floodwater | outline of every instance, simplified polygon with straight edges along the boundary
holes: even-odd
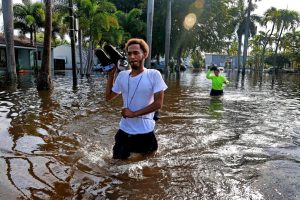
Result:
[[[72,88],[71,73],[53,76],[54,89],[50,92],[37,92],[33,75],[22,75],[17,85],[8,87],[1,85],[0,93],[0,199],[130,199],[179,199],[232,200],[249,199],[300,200],[300,75],[285,74],[277,77],[272,81],[270,74],[264,74],[261,80],[256,74],[247,73],[245,79],[236,79],[234,72],[226,73],[231,83],[226,87],[224,97],[220,99],[213,99],[208,96],[211,84],[203,72],[185,71],[179,78],[173,75],[166,81],[169,87],[165,94],[165,100],[156,132],[159,145],[158,151],[150,156],[133,155],[126,161],[113,160],[111,151],[120,116],[121,99],[108,103],[104,101],[105,76],[98,74],[93,75],[91,79],[80,79],[76,89]]]

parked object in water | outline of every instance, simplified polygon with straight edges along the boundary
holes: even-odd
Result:
[[[268,73],[273,73],[274,68],[276,73],[278,72],[283,73],[294,73],[298,72],[293,69],[277,69],[273,67],[271,67],[263,70],[265,71],[263,72]]]
[[[165,62],[164,61],[158,62],[154,61],[154,63],[152,60],[151,65],[151,69],[156,69],[162,73],[164,73],[165,67]]]
[[[151,64],[151,69],[156,69],[162,73],[164,73],[165,69],[165,62],[163,61],[159,62],[159,63],[155,61],[152,61]],[[179,69],[179,71],[186,71],[187,67],[186,65],[182,64],[181,63],[180,68],[177,66],[179,65],[175,65],[175,71],[178,71],[178,67]]]

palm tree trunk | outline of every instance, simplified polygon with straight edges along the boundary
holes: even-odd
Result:
[[[265,43],[264,42],[261,58],[261,64],[262,62],[260,69],[260,73],[263,73],[264,68],[264,64],[265,54],[266,48],[271,38],[271,37],[273,34],[275,26],[275,24],[274,22],[270,33]]]
[[[16,74],[16,63],[15,59],[14,42],[14,35],[13,16],[13,7],[12,0],[2,0],[2,7],[3,15],[4,27],[6,46],[6,55],[7,71],[7,75],[10,80],[15,80],[17,75]]]
[[[146,61],[146,67],[149,68],[150,68],[151,60],[152,42],[152,35],[153,23],[154,7],[154,0],[148,0],[147,17],[147,43],[149,46],[149,52],[148,57]]]
[[[244,44],[243,59],[243,64],[242,75],[245,75],[245,70],[247,59],[248,42],[249,36],[249,31],[250,15],[250,11],[252,4],[252,0],[247,0],[249,1],[247,13],[247,18],[245,30],[244,40]]]
[[[279,45],[283,31],[285,27],[284,25],[283,25],[280,31],[279,35],[277,39],[276,45],[274,53],[273,62],[273,71],[272,75],[275,76],[275,70],[277,70],[277,67],[274,66],[277,64],[277,53]]]
[[[169,72],[169,61],[170,47],[170,43],[171,27],[171,12],[172,0],[168,0],[167,5],[168,3],[167,10],[166,25],[165,48],[165,66],[164,71],[166,76],[168,76]]]
[[[37,45],[36,30],[36,26],[33,26],[34,41],[34,44],[33,44],[35,48],[34,53],[34,64],[35,70],[39,71],[38,70],[38,63],[37,62],[38,58]]]
[[[92,69],[94,65],[94,61],[93,63],[94,57],[94,43],[93,41],[92,46],[90,57],[90,63],[89,74],[91,74]]]
[[[238,55],[236,56],[238,56],[237,60],[238,64],[237,62],[238,66],[238,73],[240,73],[240,69],[241,61],[240,62],[241,53],[242,39],[242,35],[241,35],[239,36],[238,37]]]
[[[86,76],[89,77],[90,75],[91,69],[90,71],[91,65],[92,50],[93,46],[93,37],[91,31],[90,32],[90,37],[89,46],[87,60]]]
[[[79,28],[78,35],[78,40],[79,54],[80,70],[81,77],[83,77],[84,73],[84,71],[82,61],[83,61],[82,58],[82,32],[81,28]]]
[[[183,51],[182,46],[180,46],[177,53],[177,67],[175,67],[177,76],[177,78],[180,78],[180,69],[181,63],[182,49]]]
[[[33,29],[31,25],[30,32],[30,42],[32,46],[34,45],[33,42]]]
[[[52,0],[45,0],[46,13],[45,24],[44,41],[43,56],[41,68],[39,71],[38,79],[37,84],[37,89],[40,90],[49,90],[51,87],[51,79],[50,75],[51,65],[51,40],[52,30],[51,32],[52,26]]]
[[[69,9],[70,27],[70,32],[71,48],[72,67],[73,83],[73,87],[76,87],[77,85],[77,74],[76,57],[75,39],[75,33],[74,20],[73,5],[73,1],[71,0],[69,0]]]

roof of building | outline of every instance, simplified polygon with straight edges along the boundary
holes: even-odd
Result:
[[[30,48],[35,49],[34,45],[32,44],[31,43],[30,39],[24,36],[14,36],[14,46],[17,48]],[[4,33],[0,33],[0,46],[6,46],[5,37]],[[37,42],[37,46],[40,47],[44,46],[43,45],[42,43]]]

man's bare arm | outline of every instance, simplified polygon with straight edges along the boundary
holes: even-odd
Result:
[[[113,84],[115,79],[116,69],[115,67],[112,71],[108,72],[108,78],[106,88],[106,101],[108,101],[116,98],[119,94],[116,93],[112,91]]]

